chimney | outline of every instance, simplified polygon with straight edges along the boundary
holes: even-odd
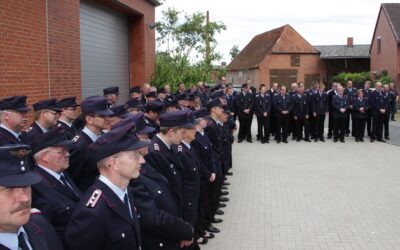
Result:
[[[349,47],[353,47],[353,37],[348,37],[347,40],[347,46]]]

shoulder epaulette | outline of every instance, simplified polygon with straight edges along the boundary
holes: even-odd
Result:
[[[103,192],[99,189],[96,189],[91,196],[87,202],[86,205],[88,207],[94,208],[96,205],[102,193]]]
[[[160,147],[159,147],[158,143],[154,143],[154,150],[156,151],[160,151]]]

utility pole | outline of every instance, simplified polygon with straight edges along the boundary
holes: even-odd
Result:
[[[209,27],[209,11],[206,11],[206,42],[205,40],[206,44],[206,61],[209,62],[210,58],[210,44],[209,29],[208,31]]]

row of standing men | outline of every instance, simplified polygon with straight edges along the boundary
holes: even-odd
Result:
[[[112,87],[104,90],[104,95],[85,98],[79,106],[75,97],[68,97],[61,100],[51,99],[40,101],[33,105],[35,121],[28,130],[22,131],[28,120],[27,96],[12,96],[0,100],[1,123],[0,128],[0,154],[8,156],[0,159],[0,187],[15,193],[15,197],[7,196],[11,205],[37,208],[41,215],[24,213],[3,222],[14,225],[8,232],[0,232],[0,249],[15,249],[51,249],[199,249],[199,245],[204,244],[220,230],[212,224],[223,222],[215,215],[222,215],[227,201],[228,187],[227,176],[231,175],[233,132],[231,112],[227,108],[224,94],[220,91],[210,95],[203,108],[191,108],[180,100],[190,102],[190,95],[181,93],[161,100],[131,98],[130,104],[118,105],[114,98],[119,95],[118,88]],[[31,233],[19,234],[28,230],[29,223],[36,225],[36,235]],[[78,116],[78,106],[81,107],[82,114]],[[0,207],[8,205],[0,202]],[[40,248],[36,241],[41,241]]]
[[[348,81],[346,89],[340,83],[334,83],[331,90],[326,92],[324,84],[315,83],[311,88],[305,90],[304,84],[292,84],[291,89],[288,93],[285,86],[274,84],[269,91],[265,85],[260,85],[259,92],[251,91],[248,84],[242,84],[241,93],[236,94],[234,102],[236,114],[238,115],[240,124],[238,138],[239,143],[245,139],[252,143],[251,124],[255,113],[258,127],[257,139],[264,143],[269,143],[270,135],[274,136],[277,143],[283,142],[288,144],[288,138],[292,133],[292,139],[298,141],[325,141],[324,132],[325,119],[329,116],[329,122],[327,138],[333,138],[334,142],[345,142],[345,138],[351,133],[357,142],[364,142],[365,127],[371,142],[376,140],[384,143],[384,138],[389,141],[389,121],[394,119],[398,97],[397,91],[389,85],[383,85],[377,81],[374,91],[370,87],[371,82],[367,81],[362,89],[357,89],[353,87],[352,81]]]

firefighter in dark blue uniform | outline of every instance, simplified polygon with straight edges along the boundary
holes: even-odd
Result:
[[[32,105],[35,113],[35,121],[26,131],[21,134],[22,140],[26,143],[30,144],[35,138],[42,134],[47,132],[51,128],[56,126],[61,110],[58,106],[56,98],[53,98],[41,101],[40,101]]]
[[[297,94],[292,95],[293,105],[292,114],[295,124],[294,129],[295,127],[294,131],[296,135],[296,139],[298,142],[302,140],[303,139],[308,142],[310,142],[309,135],[309,102],[308,97],[304,92],[304,88],[303,86],[299,86],[298,90],[297,88]],[[303,136],[303,128],[304,130],[304,139]]]
[[[130,180],[137,178],[140,174],[140,167],[145,161],[139,150],[148,146],[149,141],[141,141],[133,131],[135,131],[135,124],[131,123],[111,130],[107,133],[103,135],[89,147],[89,153],[92,160],[96,162],[100,175],[83,196],[76,208],[68,225],[65,233],[67,246],[66,249],[77,250],[82,249],[103,250],[107,249],[120,250],[142,249],[142,245],[139,222],[140,219],[136,211],[134,198],[128,187]]]
[[[388,98],[384,95],[381,82],[377,82],[376,84],[376,88],[370,95],[369,102],[370,102],[372,118],[373,118],[373,128],[371,138],[371,143],[375,140],[382,142],[384,142],[383,137],[382,139],[383,131],[383,125],[384,119],[388,109]]]
[[[357,88],[355,88],[353,87],[353,83],[351,80],[347,81],[347,86],[344,90],[344,94],[348,99],[350,107],[349,106],[349,111],[347,114],[346,120],[346,124],[345,133],[347,138],[351,132],[354,137],[353,129],[354,131],[354,124],[352,124],[352,129],[350,132],[350,119],[352,119],[353,108],[352,105],[353,100],[356,98]]]
[[[34,213],[30,212],[31,206],[31,186],[36,184],[43,180],[39,176],[29,171],[29,153],[31,150],[30,146],[19,144],[9,144],[0,146],[0,189],[1,187],[0,197],[1,201],[0,206],[2,213],[2,218],[0,224],[0,249],[45,250],[62,250],[63,248],[59,239],[53,228],[46,219],[42,217],[37,209]]]
[[[280,91],[280,93],[274,96],[273,101],[273,105],[275,114],[276,124],[276,128],[275,135],[277,143],[284,142],[284,143],[288,143],[287,139],[288,135],[288,128],[290,115],[293,106],[292,99],[289,94],[286,93],[286,88],[285,86],[281,86]]]
[[[349,111],[349,102],[346,96],[344,96],[344,91],[342,86],[338,86],[337,89],[337,94],[332,97],[332,104],[333,112],[332,116],[334,120],[334,142],[336,142],[340,139],[341,142],[345,142],[344,138],[345,136],[346,120],[347,114]]]
[[[249,88],[250,86],[246,83],[242,85],[242,91],[236,95],[235,105],[236,109],[236,112],[239,119],[239,124],[238,143],[242,142],[245,138],[248,142],[252,143],[251,129],[251,124],[253,116],[253,94],[249,93]]]
[[[0,145],[14,144],[18,144],[22,143],[21,131],[27,124],[28,120],[28,113],[30,109],[26,104],[27,96],[11,96],[0,100],[0,109],[1,113],[0,122]]]
[[[72,140],[76,135],[78,132],[77,128],[73,125],[74,119],[75,121],[78,117],[79,113],[78,112],[78,108],[76,107],[80,106],[80,105],[76,103],[76,97],[67,97],[58,101],[57,104],[58,106],[61,110],[60,116],[58,120],[58,127],[62,126],[65,135],[67,138]]]
[[[263,83],[260,87],[260,93],[256,96],[254,105],[255,109],[255,113],[257,117],[258,131],[257,138],[259,138],[260,139],[262,144],[267,143],[269,143],[270,130],[269,129],[270,121],[269,121],[271,114],[270,115],[271,109],[271,99],[270,94],[266,92],[267,90],[266,86]]]
[[[367,98],[364,97],[364,93],[361,89],[356,92],[356,97],[353,101],[353,108],[352,121],[354,124],[354,135],[357,143],[358,142],[363,142],[364,140],[364,135],[366,123],[368,116],[368,112],[370,108],[369,102]]]
[[[72,139],[75,143],[71,145],[70,156],[70,166],[67,170],[73,180],[84,193],[88,187],[92,185],[98,175],[98,171],[96,167],[96,163],[91,161],[88,157],[88,146],[97,140],[103,133],[103,131],[110,128],[110,116],[114,113],[110,110],[108,101],[103,96],[93,96],[85,99],[81,102],[82,118],[85,124],[83,129]]]
[[[315,119],[315,128],[314,126],[315,136],[314,141],[318,141],[318,139],[323,142],[325,141],[324,136],[324,124],[326,116],[329,110],[328,95],[328,94],[324,92],[325,86],[326,85],[321,84],[320,83],[318,92],[311,97],[312,107],[312,112]]]
[[[42,177],[43,181],[32,186],[33,206],[41,211],[42,215],[47,218],[54,227],[59,237],[65,246],[65,229],[71,217],[75,207],[79,201],[82,194],[65,170],[68,168],[69,160],[68,146],[74,142],[66,138],[63,128],[59,127],[52,129],[46,133],[41,135],[32,142],[32,149],[36,165],[34,172]]]

